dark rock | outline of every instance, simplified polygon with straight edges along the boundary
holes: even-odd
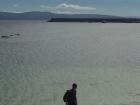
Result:
[[[20,34],[18,33],[14,34],[17,36],[20,36]]]
[[[10,38],[10,36],[3,35],[3,36],[0,37],[2,38]]]
[[[11,35],[9,36],[13,36],[15,35]]]

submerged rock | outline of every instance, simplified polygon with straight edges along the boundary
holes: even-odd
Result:
[[[1,38],[10,38],[16,36],[20,36],[20,33],[16,33],[14,34],[6,35],[2,35]]]
[[[20,35],[21,34],[17,33],[13,35],[20,36]]]
[[[3,35],[3,36],[0,37],[2,38],[10,38],[10,36]]]
[[[10,36],[15,36],[11,34]]]

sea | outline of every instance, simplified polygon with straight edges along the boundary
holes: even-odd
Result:
[[[59,22],[57,23],[53,22],[39,21],[35,21],[5,20],[0,22],[0,105],[66,105],[63,101],[63,96],[67,89],[71,89],[71,85],[75,82],[78,86],[77,91],[77,97],[78,105],[140,105],[140,24],[136,23],[76,23]]]

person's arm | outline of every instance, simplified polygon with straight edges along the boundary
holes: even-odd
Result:
[[[75,104],[78,105],[77,102],[76,91],[75,92]]]
[[[76,105],[78,105],[77,102],[77,96],[75,101],[76,103]]]

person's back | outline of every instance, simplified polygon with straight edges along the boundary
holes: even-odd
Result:
[[[77,102],[76,95],[76,90],[72,89],[70,90],[69,91],[69,97],[68,101],[69,105],[77,105],[76,100]]]
[[[77,105],[76,91],[77,85],[75,84],[73,84],[72,87],[71,91],[70,89],[68,93],[68,98],[66,104],[67,105]]]

